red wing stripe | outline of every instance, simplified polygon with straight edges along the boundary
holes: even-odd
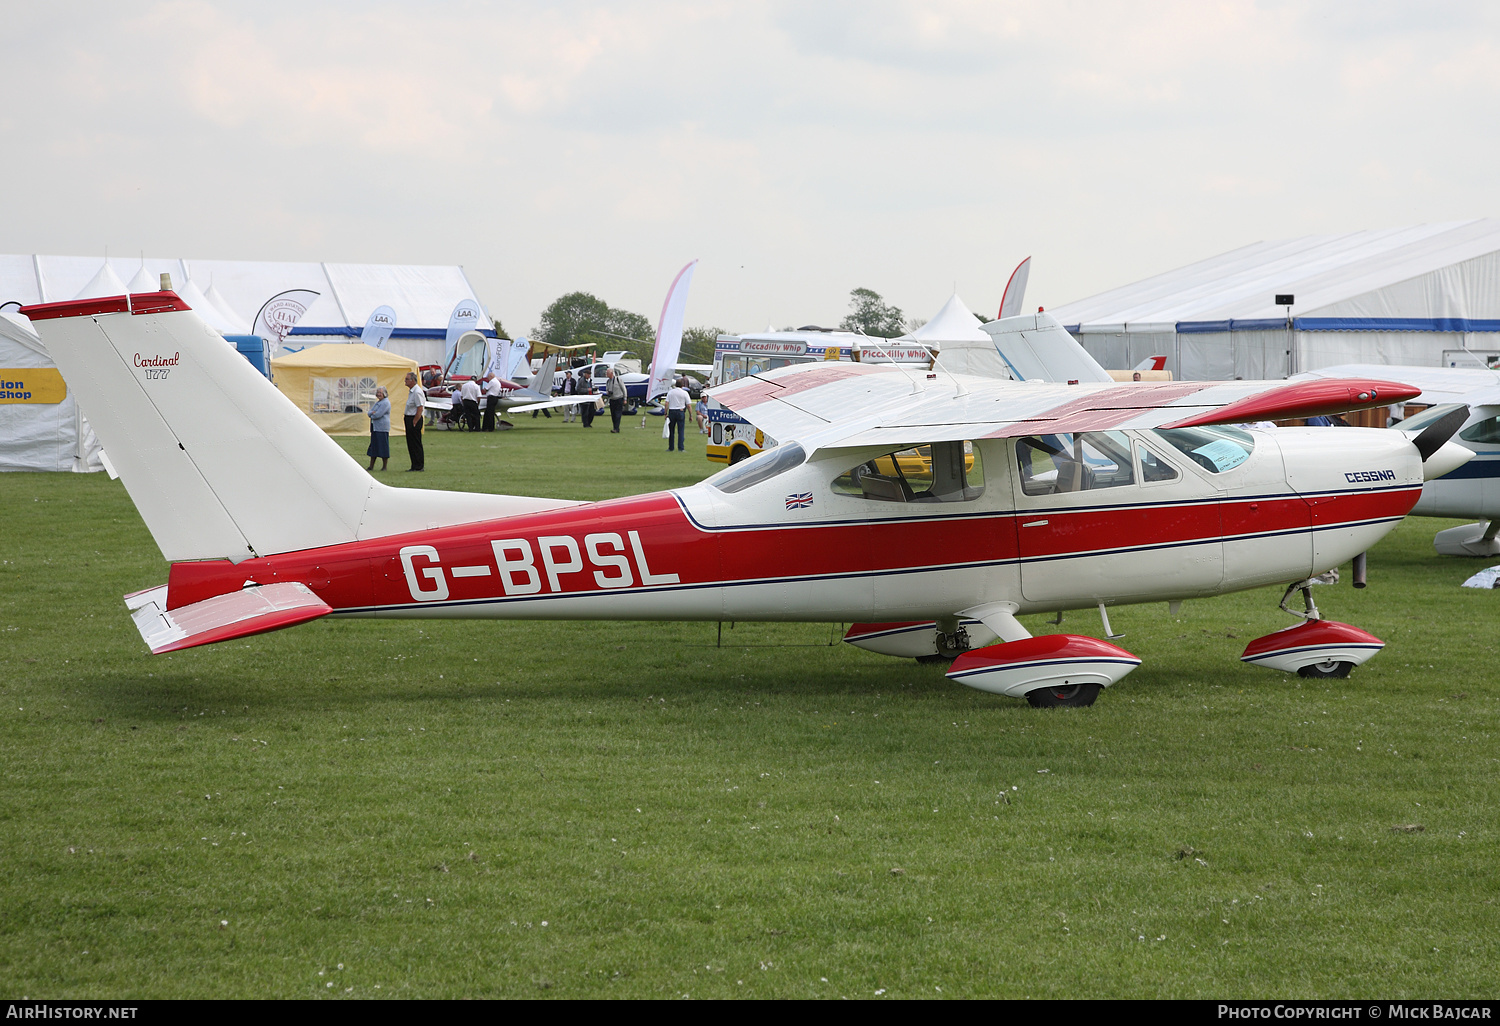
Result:
[[[1211,387],[1213,382],[1164,382],[1145,384],[1125,384],[1100,390],[1062,404],[1052,409],[1017,421],[1015,425],[989,434],[983,437],[1008,437],[1016,434],[1016,428],[1034,426],[1038,432],[1067,432],[1108,430],[1138,415],[1143,409],[1154,409]]]
[[[749,408],[772,399],[782,399],[824,385],[869,373],[877,368],[847,363],[831,363],[772,381],[757,379],[755,383],[733,388],[715,396],[722,405],[736,412]]]

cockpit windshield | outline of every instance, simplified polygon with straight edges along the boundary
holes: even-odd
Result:
[[[1156,429],[1154,433],[1206,471],[1217,474],[1233,469],[1245,461],[1254,450],[1255,440],[1251,433],[1228,425],[1216,425],[1186,428]]]
[[[773,447],[707,478],[707,483],[727,494],[733,494],[781,474],[806,462],[806,451],[798,444],[794,442]]]

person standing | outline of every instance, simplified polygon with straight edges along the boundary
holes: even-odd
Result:
[[[565,397],[577,395],[577,381],[571,370],[566,372],[562,383],[561,394]],[[577,416],[577,405],[564,406],[563,422],[573,422]]]
[[[683,379],[679,378],[674,382],[673,386],[666,394],[666,406],[668,422],[667,449],[670,453],[673,448],[673,438],[675,433],[677,451],[685,451],[685,426],[687,410],[691,401],[689,393],[683,386]]]
[[[479,384],[472,377],[461,384],[460,393],[462,399],[464,418],[469,430],[476,432],[480,429],[479,405],[478,401],[481,394]]]
[[[497,375],[491,374],[486,377],[484,393],[486,397],[483,422],[481,431],[494,432],[499,402],[503,387],[501,380]]]
[[[422,437],[423,424],[425,409],[425,391],[420,384],[416,374],[409,372],[404,380],[409,392],[404,412],[404,428],[409,457],[411,465],[407,470],[419,472],[425,470],[425,456]]]
[[[620,426],[624,403],[626,396],[626,389],[618,374],[612,368],[607,371],[607,378],[605,390],[605,397],[609,405],[613,427],[610,433],[620,433]]]
[[[597,409],[597,398],[592,398],[579,404],[583,427],[591,429]],[[580,375],[577,380],[577,394],[585,396],[594,397],[595,393],[591,382],[587,376]]]
[[[382,460],[381,471],[387,470],[390,455],[389,444],[390,421],[391,407],[386,389],[382,386],[377,388],[375,392],[376,400],[366,412],[370,420],[371,438],[367,453],[370,459],[368,470],[373,471],[376,457]]]

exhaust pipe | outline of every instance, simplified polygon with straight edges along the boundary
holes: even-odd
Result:
[[[1361,589],[1367,587],[1366,572],[1367,568],[1366,561],[1367,553],[1361,552],[1352,559],[1352,583],[1354,588]]]

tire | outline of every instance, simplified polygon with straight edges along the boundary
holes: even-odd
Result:
[[[735,446],[731,450],[728,462],[731,467],[749,458],[749,453],[748,449],[742,446]]]
[[[639,403],[635,400],[627,400],[622,412],[626,416],[632,416],[639,412]]]
[[[1347,678],[1353,668],[1354,664],[1348,661],[1328,660],[1321,663],[1306,665],[1298,669],[1298,675],[1305,678]]]
[[[1102,686],[1097,684],[1077,684],[1041,688],[1028,692],[1025,697],[1030,705],[1035,708],[1080,707],[1091,706],[1098,696]]]
[[[914,657],[919,664],[944,664],[953,662],[956,656],[948,656],[938,653]]]

